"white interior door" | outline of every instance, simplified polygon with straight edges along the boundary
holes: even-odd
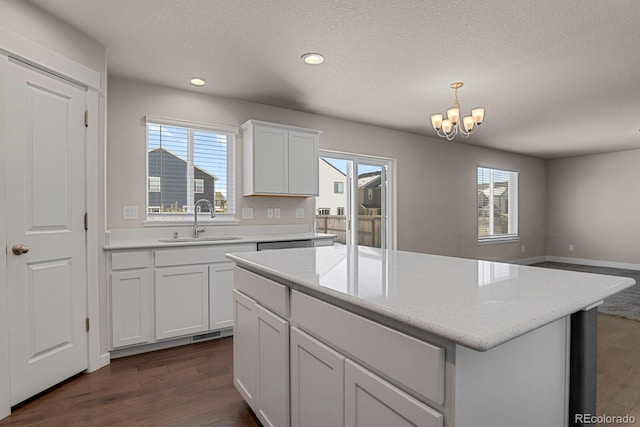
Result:
[[[11,405],[16,404],[87,368],[88,354],[85,320],[87,314],[86,243],[84,224],[85,202],[85,89],[19,62],[10,61],[8,68],[7,103],[7,212],[7,270],[9,301]],[[29,252],[18,254],[20,250],[16,245],[21,245]]]

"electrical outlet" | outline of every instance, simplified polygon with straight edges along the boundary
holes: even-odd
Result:
[[[569,251],[574,251],[574,244],[569,244],[569,248],[568,246]]]
[[[281,218],[281,209],[279,208],[274,208],[274,218],[279,219]]]
[[[525,247],[523,244],[521,247],[521,252],[524,253],[525,251]]]
[[[296,219],[301,219],[305,218],[305,209],[303,208],[296,208]]]
[[[249,207],[245,208],[242,208],[242,218],[245,219],[253,219],[253,208]]]
[[[138,207],[136,206],[123,206],[123,219],[125,220],[129,220],[138,219]]]
[[[267,219],[273,219],[274,217],[274,209],[272,208],[267,208],[266,211]]]

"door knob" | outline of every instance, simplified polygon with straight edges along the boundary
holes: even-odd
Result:
[[[12,248],[12,252],[16,255],[21,255],[26,253],[29,252],[29,248],[25,245],[20,243],[15,243]]]

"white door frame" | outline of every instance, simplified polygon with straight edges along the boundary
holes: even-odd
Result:
[[[87,88],[86,98],[89,121],[86,131],[86,205],[89,220],[87,238],[87,315],[91,320],[91,327],[88,337],[88,372],[101,368],[100,351],[99,299],[99,275],[98,270],[99,252],[99,177],[98,170],[99,160],[98,153],[99,133],[98,129],[99,99],[101,91],[101,74],[4,27],[0,26],[0,99],[7,99],[5,86],[8,63],[8,57],[12,57],[53,74],[64,78]],[[0,420],[10,414],[9,351],[8,353],[9,320],[7,315],[8,293],[6,262],[6,251],[0,251]],[[0,201],[6,200],[6,165],[0,161]],[[6,105],[0,101],[0,142],[6,130]],[[0,209],[0,238],[7,248],[6,233],[6,215]],[[0,143],[0,159],[7,159],[4,145]]]

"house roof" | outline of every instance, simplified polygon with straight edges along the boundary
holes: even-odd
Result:
[[[157,148],[148,152],[148,155],[155,153],[162,155],[167,155],[173,157],[186,164],[187,163],[185,160],[169,151],[163,148]],[[194,166],[195,170],[200,172],[213,178],[214,180],[218,180],[219,178],[215,175],[198,167],[199,166]]]

